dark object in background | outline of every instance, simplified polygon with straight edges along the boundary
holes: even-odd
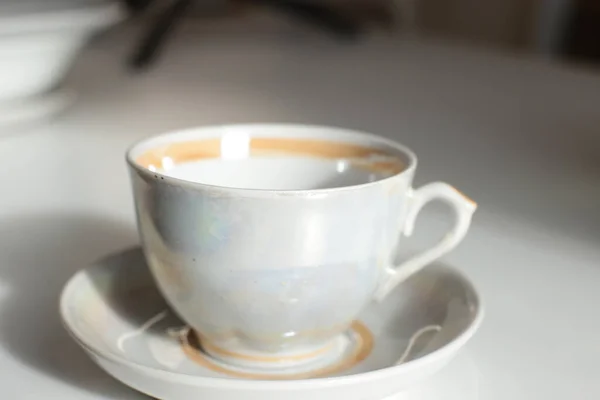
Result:
[[[600,62],[600,2],[597,0],[580,0],[575,2],[571,14],[570,20],[567,26],[565,34],[563,38],[562,53],[569,58],[580,61],[593,62],[597,63]]]
[[[360,25],[359,21],[355,20],[329,5],[323,4],[317,4],[300,0],[301,1],[259,0],[249,0],[248,1],[263,5],[279,12],[301,22],[307,23],[315,27],[326,30],[340,38],[345,39],[352,39],[358,36],[360,32]]]
[[[160,53],[160,51],[168,38],[169,33],[175,28],[177,23],[181,20],[192,2],[192,0],[177,0],[169,7],[165,11],[159,15],[157,19],[146,34],[138,48],[137,48],[131,61],[131,65],[136,69],[139,69],[149,65]],[[143,8],[148,7],[147,3]]]
[[[155,0],[123,0],[129,10],[133,12],[139,12],[144,10]]]
[[[390,24],[382,17],[389,10],[382,10],[382,1],[379,7],[370,0],[366,3],[368,7],[353,13],[339,5],[335,6],[331,4],[312,2],[304,0],[238,0],[235,2],[247,5],[255,5],[270,9],[291,19],[302,22],[327,32],[340,39],[350,40],[355,39],[361,34],[366,19],[379,19],[379,23]],[[181,22],[194,0],[171,0],[170,4],[165,5],[146,32],[136,49],[130,63],[134,69],[139,70],[151,65],[167,42],[169,36]],[[138,14],[143,12],[155,3],[165,3],[165,0],[123,0],[131,12]],[[201,0],[197,0],[201,5]]]

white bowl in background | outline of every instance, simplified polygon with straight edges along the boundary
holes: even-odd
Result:
[[[12,103],[47,93],[59,85],[68,72],[78,53],[94,33],[119,21],[123,15],[120,4],[115,2],[101,1],[64,1],[60,2],[45,0],[31,1],[11,0],[0,4],[0,104]]]

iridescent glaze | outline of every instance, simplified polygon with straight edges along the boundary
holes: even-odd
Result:
[[[247,125],[214,127],[171,133],[146,140],[134,146],[128,154],[140,234],[149,265],[163,294],[176,311],[201,335],[208,348],[224,349],[229,354],[239,353],[241,359],[270,359],[274,354],[282,359],[305,353],[317,353],[346,329],[374,296],[381,298],[403,279],[456,245],[466,233],[474,205],[446,184],[433,184],[423,189],[424,197],[410,188],[416,164],[415,156],[403,146],[376,136],[333,128],[286,125]],[[458,223],[445,242],[399,269],[392,262],[398,240],[406,227],[411,227],[419,208],[434,197],[447,201],[457,210]]]
[[[338,399],[351,400],[380,399],[417,385],[417,399],[422,394],[417,384],[446,365],[463,347],[477,330],[483,318],[483,307],[477,291],[468,279],[459,270],[439,264],[420,272],[380,303],[370,303],[346,334],[355,337],[355,346],[332,363],[316,368],[298,367],[286,370],[265,370],[255,373],[247,369],[228,367],[208,356],[200,349],[191,329],[173,314],[156,288],[141,250],[136,248],[110,255],[87,268],[82,268],[67,284],[61,296],[61,315],[68,331],[97,364],[120,381],[154,398],[176,400],[219,399],[226,400],[283,398],[293,400],[325,400]],[[447,377],[470,383],[480,374]],[[461,356],[446,371],[454,372],[459,369]],[[444,391],[440,389],[435,399],[444,398]],[[426,386],[432,386],[432,381],[427,379]],[[458,399],[466,393],[459,392]]]

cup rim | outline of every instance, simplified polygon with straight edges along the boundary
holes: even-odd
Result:
[[[130,145],[126,151],[126,161],[130,168],[149,178],[159,178],[164,181],[194,190],[206,190],[219,193],[249,197],[292,196],[296,197],[315,196],[349,192],[383,184],[383,183],[403,177],[413,175],[417,165],[417,156],[410,148],[394,140],[374,134],[362,131],[334,126],[305,124],[279,123],[249,123],[247,124],[234,124],[208,125],[169,131],[156,135],[149,136],[139,140]],[[209,132],[218,129],[242,129],[255,130],[260,128],[279,129],[283,130],[293,128],[299,128],[316,131],[323,130],[334,132],[369,140],[401,152],[406,159],[406,168],[389,176],[375,181],[339,187],[311,189],[277,189],[243,188],[202,183],[174,177],[159,171],[153,171],[137,163],[132,154],[141,146],[153,140],[175,136],[189,134],[195,132],[200,134],[204,131]]]

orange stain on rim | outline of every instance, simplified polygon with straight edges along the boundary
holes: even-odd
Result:
[[[452,187],[456,192],[464,198],[466,202],[470,204],[474,209],[477,208],[478,204],[473,200],[462,192],[454,187]]]
[[[242,152],[249,156],[305,156],[329,159],[349,160],[358,167],[365,168],[375,172],[397,173],[405,169],[405,163],[397,157],[380,149],[349,143],[314,139],[254,137],[245,142],[241,140],[236,145],[240,144]],[[135,159],[137,164],[145,168],[165,168],[166,159],[172,165],[209,159],[224,158],[225,143],[232,143],[221,138],[206,139],[171,143],[153,148],[146,151]]]

